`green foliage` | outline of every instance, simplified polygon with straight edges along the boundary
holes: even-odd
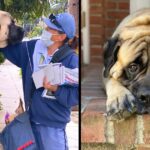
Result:
[[[51,9],[51,13],[57,14],[60,13],[64,12],[66,8],[65,5],[67,4],[68,0],[51,0],[50,3],[51,8],[53,8],[54,5],[60,3],[62,4],[60,5],[62,5],[60,9],[58,10]]]
[[[44,15],[44,16],[48,16],[49,14],[53,13],[57,14],[58,13],[64,12],[64,4],[68,1],[66,0],[50,0],[50,3],[49,0],[0,0],[0,10],[6,11],[10,13],[13,17],[14,18],[16,19],[19,24],[25,24],[29,23],[34,24],[33,21],[34,21]],[[41,34],[41,27],[37,26],[38,27],[34,27],[34,28],[28,35],[28,37],[32,37],[37,36]],[[57,4],[58,3],[62,3],[62,8],[56,11],[56,10],[51,9],[53,5]],[[0,52],[0,64],[4,62],[4,57]]]
[[[19,76],[22,77],[22,70],[20,68],[19,72]]]
[[[50,0],[50,2],[49,4],[49,0],[0,0],[0,10],[2,10],[10,12],[13,17],[18,21],[21,21],[23,24],[25,20],[26,21],[30,22],[35,20],[35,19],[39,18],[43,15],[47,16],[48,14],[53,13],[53,10],[51,9],[52,5],[56,4],[57,3],[64,3],[68,1],[66,0]],[[61,12],[64,10],[62,9],[58,11]]]
[[[129,144],[125,145],[124,144],[120,144],[116,145],[118,144],[103,143],[97,143],[99,142],[95,143],[97,142],[93,143],[81,143],[81,149],[84,150],[137,150],[137,145],[133,144]]]
[[[27,36],[28,37],[30,38],[35,37],[41,35],[42,31],[42,27],[40,26],[35,26],[32,31],[29,32]]]
[[[0,64],[4,62],[5,59],[3,54],[0,52]]]
[[[49,10],[50,9],[48,0],[1,0],[0,3],[0,9],[3,10],[10,12],[12,16],[18,20],[22,20],[27,19],[29,21],[34,20],[38,18],[43,14],[47,14]]]

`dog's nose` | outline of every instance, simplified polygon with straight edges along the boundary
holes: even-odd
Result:
[[[137,93],[137,97],[140,102],[147,105],[150,105],[150,89],[148,88],[140,88]]]
[[[139,82],[137,82],[133,84],[130,86],[130,90],[131,90],[133,94],[138,100],[140,102],[147,105],[148,104],[150,104],[150,87],[148,83],[150,82],[147,80],[142,80]]]
[[[150,113],[150,89],[149,88],[145,88],[141,87],[141,89],[140,87],[136,94],[137,100],[137,113],[140,114],[145,114]]]
[[[147,81],[148,82],[143,82],[143,80],[140,81],[140,82],[132,84],[132,86],[130,86],[130,89],[135,97],[136,97],[136,113],[139,114],[143,114],[150,113],[150,87],[147,83],[149,82]]]

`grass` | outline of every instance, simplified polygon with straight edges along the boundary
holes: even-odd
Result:
[[[96,143],[88,144],[83,144],[82,142],[81,146],[81,150],[116,150],[116,147],[112,144],[100,144]]]
[[[87,144],[83,143],[81,145],[81,150],[137,150],[135,146],[133,145],[117,145],[105,143],[93,143],[89,144],[91,143],[85,143]]]

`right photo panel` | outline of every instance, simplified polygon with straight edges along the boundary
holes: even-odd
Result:
[[[150,150],[150,73],[150,0],[83,0],[81,2],[81,83],[81,149],[85,150]]]

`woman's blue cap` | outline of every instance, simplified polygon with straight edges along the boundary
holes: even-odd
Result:
[[[57,15],[56,14],[55,18],[57,22],[59,25],[58,27],[55,23],[52,23],[54,22],[50,20],[52,19],[46,18],[43,19],[46,25],[51,28],[55,30],[61,31],[65,33],[69,39],[72,39],[75,35],[75,22],[74,18],[71,14],[67,13],[61,13]]]

